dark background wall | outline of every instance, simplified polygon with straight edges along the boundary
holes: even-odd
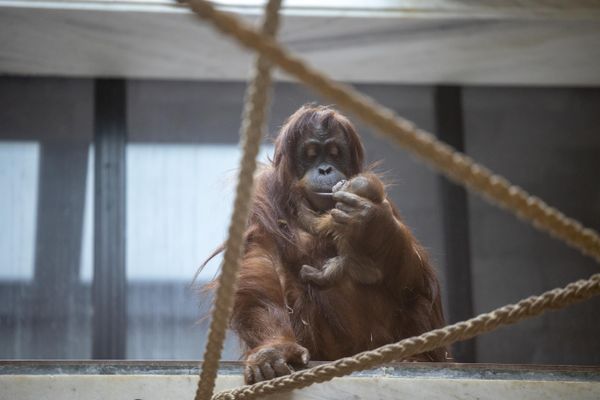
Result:
[[[466,88],[464,92],[466,147],[468,153],[483,163],[572,217],[597,231],[600,226],[600,101],[600,92],[594,89],[508,88]],[[470,195],[469,199],[472,251],[472,274],[476,313],[484,311],[589,275],[598,272],[598,265],[586,257],[498,209]],[[600,303],[598,299],[549,314],[479,338],[477,348],[480,362],[493,362],[574,363],[598,363],[600,359],[600,343],[597,339],[600,327],[597,315]]]
[[[0,82],[0,147],[16,142],[38,143],[39,154],[34,246],[35,272],[27,279],[1,278],[4,272],[29,268],[17,255],[0,257],[0,358],[91,358],[94,301],[89,280],[81,279],[86,244],[84,225],[86,193],[89,146],[93,141],[94,85],[92,80],[1,77]],[[473,312],[479,313],[597,272],[597,265],[573,250],[471,195],[462,204],[460,195],[445,196],[444,184],[437,174],[359,124],[369,161],[382,161],[380,169],[392,184],[389,191],[412,230],[429,252],[442,280],[446,309],[471,299]],[[459,107],[446,110],[451,118],[458,116],[466,153],[596,230],[600,228],[600,114],[600,89],[589,89],[457,87]],[[244,84],[230,82],[142,81],[127,81],[126,125],[129,144],[178,145],[185,147],[237,143]],[[203,256],[195,255],[189,263],[189,277],[143,279],[144,265],[127,265],[126,269],[140,271],[143,275],[127,277],[127,345],[123,358],[201,358],[207,324],[197,319],[206,312],[207,302],[200,302],[188,282]],[[478,338],[472,355],[477,362],[592,364],[600,362],[600,324],[595,316],[600,302],[595,300]],[[160,207],[145,209],[143,203],[162,195],[174,178],[158,173],[152,182],[154,188],[126,210],[140,216],[135,238],[126,238],[159,254],[172,254],[180,248],[173,242],[184,241],[207,255],[224,237],[203,238],[202,231],[211,221],[200,221],[200,209],[210,207],[215,221],[225,221],[229,205],[203,204],[205,191],[195,171],[181,171],[183,192],[195,198],[189,204],[172,197],[160,197]],[[359,89],[431,132],[440,130],[438,87],[382,85],[357,85]],[[290,113],[305,102],[320,100],[299,86],[283,82],[276,85],[269,129],[271,136]],[[164,239],[160,248],[153,248],[147,238],[157,218],[176,208],[189,219],[171,231],[160,232]],[[0,213],[0,236],[9,237],[12,229],[24,219],[17,212],[18,199],[4,201],[16,211]],[[1,192],[16,193],[17,171],[1,159],[7,152],[0,152]],[[465,266],[473,285],[447,291],[447,283]],[[240,355],[234,338],[229,338],[224,357],[234,360]],[[466,262],[458,264],[446,256],[454,250],[467,251]],[[154,167],[162,170],[161,147],[156,147]],[[0,246],[18,246],[20,241],[4,239]],[[447,214],[461,217],[449,226]],[[164,271],[174,268],[166,261]],[[448,317],[454,323],[458,313]]]

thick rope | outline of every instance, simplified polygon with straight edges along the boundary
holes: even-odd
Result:
[[[228,237],[225,247],[224,259],[216,293],[212,318],[198,385],[195,400],[209,400],[213,393],[216,378],[227,327],[232,309],[240,260],[243,248],[243,239],[253,192],[253,175],[256,168],[256,161],[268,106],[271,81],[270,71],[271,63],[260,54],[255,63],[252,79],[246,91],[241,131],[241,138],[243,153],[236,191],[233,214],[231,220]],[[268,36],[273,36],[277,30],[279,22],[279,10],[282,0],[269,0],[265,10],[265,15],[261,31]]]
[[[258,51],[268,59],[318,92],[334,101],[341,107],[353,113],[454,180],[466,186],[529,221],[536,227],[560,238],[600,262],[600,238],[596,232],[567,217],[508,181],[476,163],[470,158],[454,150],[377,103],[347,86],[336,83],[306,65],[298,59],[293,57],[266,35],[258,33],[235,18],[217,11],[208,3],[202,0],[190,0],[192,7],[199,15],[210,20],[221,31],[232,35],[246,46]],[[575,282],[562,289],[556,289],[524,300],[515,305],[509,305],[466,321],[452,325],[370,351],[287,376],[218,394],[215,398],[248,398],[308,386],[313,383],[322,382],[383,363],[404,358],[450,344],[459,340],[465,340],[503,325],[515,323],[523,319],[537,315],[547,310],[564,307],[600,294],[600,275],[596,274],[588,280]],[[230,307],[221,313],[226,314],[224,326],[229,315]],[[232,297],[233,289],[224,295]],[[215,319],[219,312],[215,305]]]
[[[315,383],[320,383],[355,372],[371,368],[384,363],[405,359],[413,355],[432,350],[459,341],[469,339],[480,334],[492,331],[504,325],[513,324],[524,319],[539,315],[546,311],[562,308],[589,299],[600,294],[600,274],[596,274],[587,279],[571,283],[565,287],[548,291],[538,296],[532,296],[512,305],[507,305],[488,313],[481,314],[474,318],[438,329],[369,351],[285,376],[251,385],[217,393],[212,400],[250,399],[269,394],[307,387]]]
[[[353,113],[364,122],[376,128],[382,134],[417,156],[451,179],[528,221],[541,230],[564,241],[600,263],[600,237],[596,231],[584,227],[577,221],[566,216],[558,210],[549,206],[539,198],[530,195],[524,190],[479,164],[466,155],[456,151],[445,143],[439,141],[431,134],[419,129],[412,123],[398,116],[388,109],[350,87],[333,81],[325,75],[312,68],[280,46],[271,38],[258,32],[234,16],[216,10],[209,2],[202,0],[189,0],[190,7],[201,17],[211,22],[218,30],[235,38],[244,46],[259,52],[281,68],[342,108]]]

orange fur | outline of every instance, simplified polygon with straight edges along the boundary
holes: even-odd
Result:
[[[385,189],[377,175],[363,172],[363,149],[355,130],[347,119],[329,107],[305,106],[292,115],[283,127],[276,143],[273,162],[264,168],[257,177],[254,202],[249,219],[245,239],[245,246],[230,326],[239,335],[247,350],[248,368],[254,368],[245,379],[250,383],[270,375],[259,368],[266,356],[273,362],[279,357],[292,363],[291,354],[302,354],[303,349],[307,349],[312,360],[332,360],[406,338],[444,325],[438,281],[424,251],[403,222],[394,206],[385,196]],[[330,213],[319,215],[308,207],[294,167],[294,146],[308,130],[316,127],[344,132],[353,154],[348,177],[361,176],[367,179],[371,193],[356,193],[372,202],[372,220],[367,220],[357,229],[351,224],[337,228]],[[320,266],[340,255],[351,255],[353,262],[359,262],[369,274],[378,275],[369,285],[353,279],[338,279],[330,286],[323,288],[301,279],[300,272],[303,265]],[[440,348],[418,356],[414,359],[426,361],[446,361],[446,349]],[[272,349],[276,355],[272,357],[266,349]],[[350,266],[343,271],[354,271]]]

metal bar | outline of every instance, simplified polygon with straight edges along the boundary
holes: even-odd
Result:
[[[126,345],[126,289],[125,248],[126,142],[126,81],[114,79],[97,79],[95,83],[95,123],[94,128],[95,168],[95,186],[94,234],[95,241],[94,258],[93,301],[94,312],[93,323],[93,358],[102,359],[117,359],[125,357]]]
[[[440,198],[443,222],[446,274],[446,289],[448,301],[448,316],[451,323],[468,319],[473,315],[472,287],[471,280],[469,230],[469,216],[466,189],[440,176]],[[434,90],[434,106],[436,130],[439,138],[459,151],[464,152],[464,139],[462,98],[461,88],[457,86],[436,86]],[[475,338],[471,340],[454,344],[452,353],[455,360],[459,362],[476,362],[476,349]]]

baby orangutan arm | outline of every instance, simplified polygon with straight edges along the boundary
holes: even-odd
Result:
[[[317,225],[317,231],[333,234],[339,255],[328,260],[320,270],[311,266],[304,265],[299,274],[304,281],[311,282],[322,287],[329,287],[339,282],[345,276],[358,283],[365,284],[373,284],[379,282],[383,277],[382,271],[375,266],[372,259],[354,250],[353,246],[346,238],[345,225],[338,225],[330,212],[319,218]],[[376,175],[367,173],[356,176],[349,181],[342,181],[333,187],[333,192],[349,192],[375,204],[381,204],[385,196],[384,185]]]

